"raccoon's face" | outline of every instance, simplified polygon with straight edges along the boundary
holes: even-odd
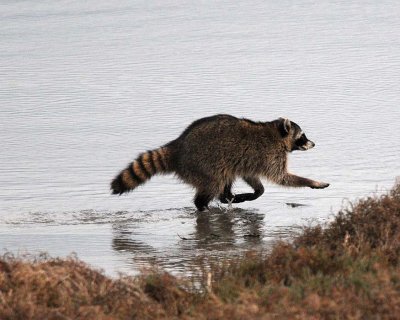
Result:
[[[280,130],[282,137],[286,140],[286,144],[289,152],[296,150],[300,150],[304,151],[313,148],[315,145],[315,143],[308,139],[302,129],[296,123],[291,121],[287,119],[280,118],[281,123],[280,124]]]

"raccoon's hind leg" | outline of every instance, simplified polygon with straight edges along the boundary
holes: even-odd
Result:
[[[200,211],[204,211],[205,209],[209,209],[208,206],[209,203],[222,191],[223,185],[219,186],[217,184],[213,185],[211,182],[206,188],[202,188],[197,190],[197,192],[195,196],[194,203],[198,210]]]
[[[208,205],[217,195],[221,193],[224,187],[224,185],[215,180],[207,179],[208,180],[203,180],[201,184],[196,187],[197,191],[195,197],[194,202],[196,206],[199,211],[203,211],[206,209],[208,209]]]
[[[257,177],[243,177],[243,180],[254,189],[254,193],[245,193],[234,195],[233,202],[234,203],[240,203],[246,201],[251,201],[256,199],[261,196],[264,192],[264,188],[262,184],[260,179]]]
[[[208,204],[212,201],[215,196],[215,195],[208,193],[205,191],[198,191],[195,196],[194,203],[196,207],[199,211],[204,211],[205,209],[209,209],[208,206]]]

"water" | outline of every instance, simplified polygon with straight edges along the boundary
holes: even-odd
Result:
[[[395,1],[295,1],[220,1],[216,2],[168,1],[155,2],[139,1],[5,1],[0,2],[0,137],[2,144],[0,158],[0,249],[18,253],[46,251],[53,255],[65,256],[75,251],[80,258],[110,274],[119,272],[136,273],[141,267],[156,264],[178,274],[190,272],[198,257],[228,257],[249,249],[266,249],[274,239],[288,236],[300,225],[327,221],[345,202],[376,192],[380,193],[390,188],[399,174],[400,134],[400,37],[399,2]],[[288,189],[266,184],[266,193],[255,201],[237,205],[230,212],[214,203],[211,212],[197,214],[192,203],[193,191],[170,176],[156,177],[143,187],[126,196],[116,197],[109,194],[109,180],[141,151],[157,147],[175,138],[192,120],[217,113],[227,113],[260,121],[285,116],[299,123],[316,146],[313,150],[291,154],[291,172],[332,183],[328,190]],[[242,182],[235,186],[235,192],[248,190]],[[287,202],[305,204],[293,209]]]

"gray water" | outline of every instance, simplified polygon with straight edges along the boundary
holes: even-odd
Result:
[[[120,272],[135,273],[142,267],[155,264],[177,274],[190,272],[199,256],[225,258],[250,249],[266,250],[275,239],[288,236],[301,225],[327,221],[348,201],[390,189],[399,173],[400,137],[400,1],[65,1],[2,1],[0,6],[0,250],[18,253],[46,251],[54,256],[65,256],[75,251],[80,258],[110,274]],[[233,206],[230,210],[214,201],[211,212],[197,213],[192,203],[193,190],[170,176],[155,177],[144,186],[126,196],[116,197],[109,194],[109,181],[140,152],[157,147],[175,138],[192,120],[217,113],[226,113],[259,121],[268,121],[280,117],[287,117],[300,124],[309,137],[317,143],[315,149],[290,155],[291,172],[332,183],[328,190],[288,189],[266,184],[266,193],[255,201]],[[239,181],[234,192],[246,191],[247,187]],[[293,208],[287,202],[304,205]]]

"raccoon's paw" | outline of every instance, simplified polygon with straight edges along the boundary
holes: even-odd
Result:
[[[224,204],[228,204],[229,202],[230,201],[226,198],[221,198],[223,197],[219,198],[220,202]]]
[[[232,202],[235,203],[240,203],[250,200],[249,198],[249,194],[245,194],[247,193],[243,194],[236,194],[233,199]]]
[[[231,195],[225,196],[226,195],[221,195],[219,198],[220,202],[226,204],[231,204],[233,201],[235,196],[232,193]]]
[[[321,182],[317,182],[310,187],[313,189],[322,189],[326,188],[330,185],[329,183]]]

